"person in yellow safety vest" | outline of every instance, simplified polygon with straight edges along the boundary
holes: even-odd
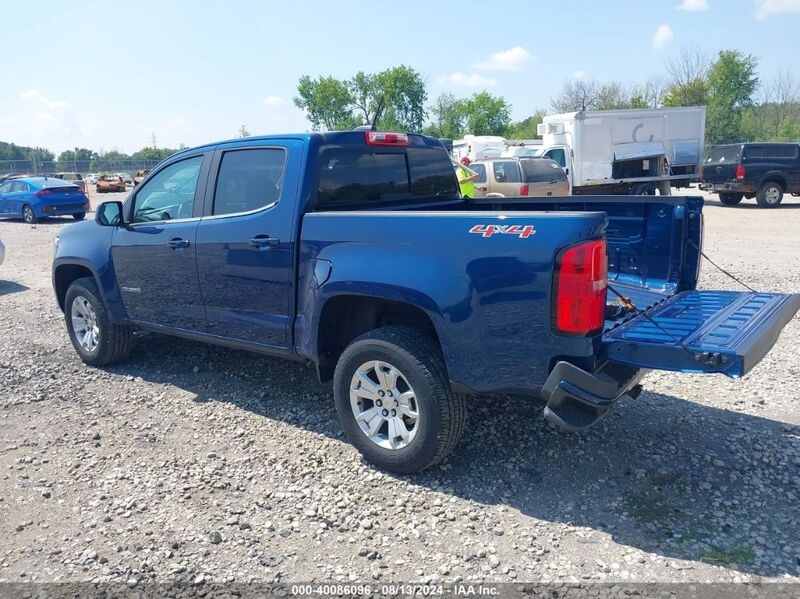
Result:
[[[454,167],[455,167],[461,193],[462,197],[473,198],[475,197],[475,190],[474,181],[479,177],[479,173],[476,172],[469,168],[470,159],[466,156],[461,159],[461,164],[453,160]]]

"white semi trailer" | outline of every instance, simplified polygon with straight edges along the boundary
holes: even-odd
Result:
[[[574,194],[634,194],[638,195],[669,194],[672,187],[685,187],[698,178],[703,154],[705,122],[705,109],[701,107],[596,111],[583,111],[546,116],[536,130],[542,138],[542,145],[536,155],[550,158],[563,167],[570,180]]]

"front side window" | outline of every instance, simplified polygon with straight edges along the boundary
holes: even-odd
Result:
[[[517,183],[521,182],[519,167],[517,163],[513,161],[499,161],[493,163],[493,172],[495,181],[499,183]]]
[[[2,194],[10,192],[12,186],[12,182],[6,182],[1,185],[0,186],[0,194]]]
[[[133,222],[149,222],[190,218],[193,214],[194,198],[203,157],[198,156],[174,163],[161,170],[144,185],[137,193],[134,199],[134,209]]]
[[[560,148],[556,148],[548,151],[545,156],[553,160],[562,168],[566,168],[566,157],[564,149]]]
[[[228,151],[223,154],[215,190],[213,214],[217,215],[250,212],[275,203],[279,199],[284,177],[285,161],[285,150],[276,148],[260,148]]]

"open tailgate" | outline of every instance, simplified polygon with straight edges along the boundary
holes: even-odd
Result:
[[[659,327],[640,314],[634,318],[605,333],[602,340],[602,354],[611,361],[642,368],[702,373],[723,373],[732,377],[742,376],[751,370],[774,345],[781,331],[800,308],[800,294],[717,291],[687,291],[675,295],[645,312]]]

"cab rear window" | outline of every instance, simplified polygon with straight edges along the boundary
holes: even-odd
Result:
[[[457,185],[454,169],[444,148],[411,148],[407,151],[345,147],[324,149],[320,155],[320,166],[317,203],[321,206],[344,206],[387,203],[402,201],[413,202],[428,198],[457,195]]]

